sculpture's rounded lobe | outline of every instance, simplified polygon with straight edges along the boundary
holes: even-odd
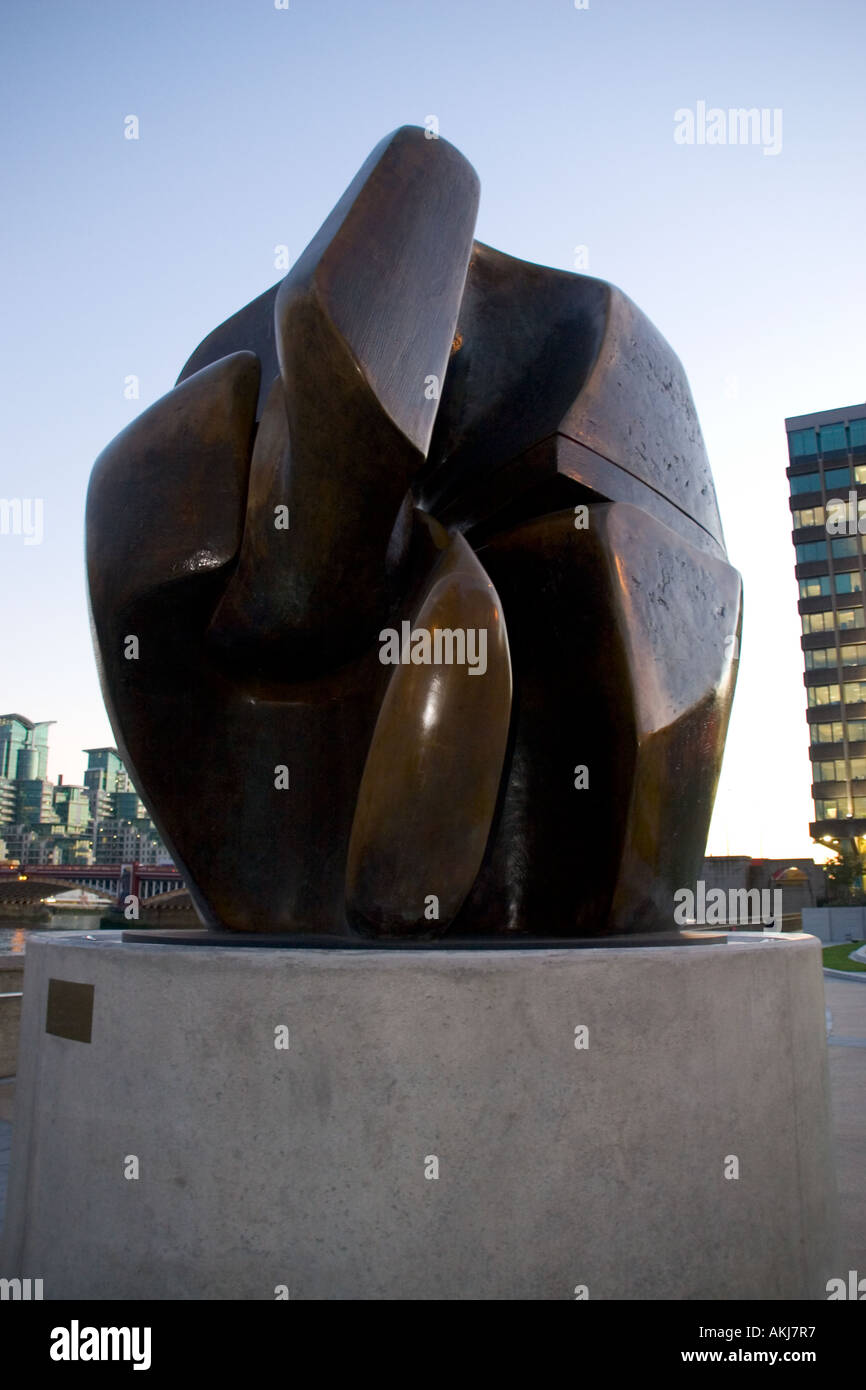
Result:
[[[227,566],[236,556],[242,539],[260,368],[258,358],[250,351],[240,351],[211,364],[177,386],[141,414],[104,449],[94,465],[88,490],[86,527],[89,585],[94,614],[100,616],[167,584]]]
[[[347,913],[353,927],[377,935],[436,935],[447,929],[470,890],[482,862],[495,812],[508,735],[511,704],[511,670],[507,636],[500,601],[484,569],[461,536],[451,539],[414,618],[382,632],[380,658],[397,661],[375,728],[361,784],[349,848],[347,871]]]

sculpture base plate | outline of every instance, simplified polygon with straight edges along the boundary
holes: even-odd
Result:
[[[495,937],[454,937],[413,940],[394,938],[366,938],[356,935],[271,934],[182,928],[139,927],[122,931],[123,942],[198,946],[259,947],[326,950],[462,951],[612,949],[677,946],[724,943],[728,938],[725,932],[692,930],[624,936],[562,939],[511,935]]]
[[[509,949],[303,949],[124,942],[119,932],[47,934],[28,941],[12,1159],[0,1277],[43,1278],[45,1299],[351,1299],[394,1300],[823,1299],[836,1265],[823,984],[819,943],[799,935],[690,946]]]

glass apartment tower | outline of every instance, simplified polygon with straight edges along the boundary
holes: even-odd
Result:
[[[790,500],[802,633],[814,809],[810,831],[814,839],[834,844],[844,840],[857,842],[857,849],[866,848],[866,621],[864,617],[864,547],[866,543],[866,403],[787,419]]]
[[[38,779],[43,780],[47,779],[48,745],[48,730],[54,721],[33,722],[19,714],[0,715],[0,778],[12,781],[18,779]]]

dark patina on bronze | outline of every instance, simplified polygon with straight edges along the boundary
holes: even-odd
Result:
[[[570,941],[670,934],[674,892],[700,872],[733,694],[741,623],[741,581],[727,561],[711,475],[686,376],[669,346],[627,296],[600,280],[525,263],[473,241],[479,182],[469,163],[447,142],[404,127],[379,144],[288,276],[211,333],[190,358],[173,390],[133,422],[96,460],[87,503],[87,551],[92,617],[103,690],[120,751],[190,890],[203,925],[217,932],[311,939]],[[397,664],[383,662],[386,632],[400,634]]]

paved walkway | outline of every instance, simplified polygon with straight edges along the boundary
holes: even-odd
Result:
[[[829,1062],[839,1195],[841,1278],[851,1269],[866,1275],[866,974],[846,979],[825,976],[825,993],[828,1017]]]
[[[11,1123],[5,1120],[0,1120],[0,1230],[2,1228],[5,1206],[11,1143]]]

